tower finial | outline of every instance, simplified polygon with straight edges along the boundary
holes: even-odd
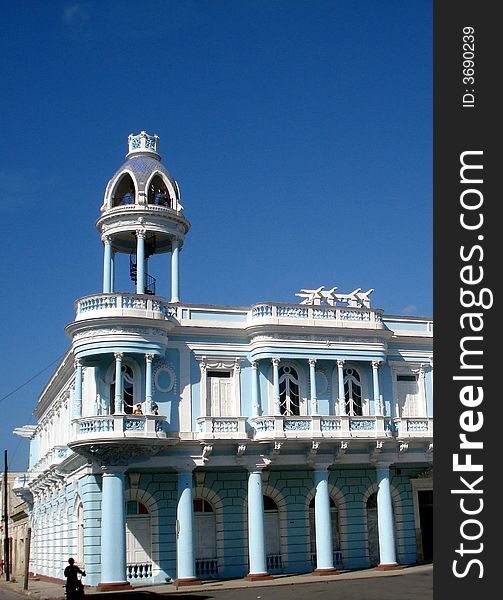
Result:
[[[157,158],[161,158],[158,152],[159,140],[159,136],[149,134],[142,130],[139,134],[130,134],[128,137],[128,141],[129,151],[126,157],[127,158],[134,155],[147,153],[155,155]]]

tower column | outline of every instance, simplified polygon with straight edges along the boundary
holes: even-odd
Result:
[[[344,360],[337,360],[338,378],[338,395],[339,409],[340,415],[346,415],[346,404],[345,400],[344,379]]]
[[[179,240],[173,240],[172,243],[171,268],[171,302],[175,303],[180,302],[179,295]]]
[[[152,411],[152,366],[154,355],[152,354],[145,354],[146,366],[146,404],[145,409],[148,414]]]
[[[125,512],[125,478],[123,470],[115,466],[107,469],[102,476],[102,521],[101,556],[101,581],[97,588],[102,591],[121,589],[131,587],[126,578],[126,544],[125,527],[126,523]]]
[[[136,231],[137,241],[136,270],[137,268],[136,279],[136,294],[145,294],[145,237],[146,233],[144,229]]]
[[[114,352],[115,362],[115,387],[114,410],[115,414],[124,414],[122,380],[122,363],[123,353]]]
[[[380,395],[379,380],[379,369],[380,361],[372,361],[373,386],[374,403],[374,407],[375,415],[382,415],[382,411]]]
[[[330,509],[330,498],[328,486],[328,468],[319,468],[314,471],[315,495],[315,524],[316,546],[316,554],[317,566],[315,573],[320,575],[333,574],[336,570],[333,563],[333,552],[332,529]]]
[[[178,471],[178,495],[177,518],[177,583],[183,585],[190,585],[198,582],[195,573],[194,537],[193,520],[192,474],[192,469]]]
[[[317,402],[316,379],[316,359],[309,359],[310,381],[310,391],[311,413],[313,415],[318,415],[317,408]]]
[[[376,469],[378,487],[377,498],[378,524],[380,560],[379,569],[392,569],[398,566],[396,559],[394,526],[390,480],[389,465],[378,465]]]
[[[252,467],[249,472],[248,479],[248,527],[249,549],[249,574],[244,578],[248,580],[267,579],[272,578],[267,571],[264,526],[263,494],[262,481],[262,469]]]
[[[280,397],[279,376],[279,368],[280,358],[272,358],[273,370],[273,397],[274,411],[274,415],[281,415]]]
[[[103,293],[110,293],[112,290],[112,240],[110,236],[104,236],[103,240],[104,246],[104,252],[103,275]]]

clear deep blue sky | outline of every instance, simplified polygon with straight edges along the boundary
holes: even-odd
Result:
[[[63,354],[70,344],[63,327],[74,318],[73,302],[78,297],[101,291],[102,247],[95,225],[106,183],[125,158],[128,134],[144,130],[159,135],[162,161],[179,183],[186,216],[192,225],[181,254],[181,302],[244,306],[267,300],[298,302],[294,294],[302,287],[338,286],[339,292],[375,288],[371,303],[389,314],[432,315],[432,0],[206,0],[39,1],[1,2],[2,34],[0,38],[1,83],[0,110],[2,141],[0,180],[2,227],[2,317],[0,450],[8,449],[10,470],[26,469],[28,442],[11,434],[13,427],[36,422],[31,412],[55,365],[36,375]],[[165,259],[166,275],[154,271],[166,296],[169,262]]]

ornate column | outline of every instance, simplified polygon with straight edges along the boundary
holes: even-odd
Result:
[[[146,391],[146,404],[145,409],[146,413],[150,413],[152,410],[152,396],[153,392],[152,385],[152,366],[154,355],[152,354],[145,354],[146,366],[146,375],[145,379]]]
[[[172,242],[171,269],[171,302],[175,303],[180,302],[179,295],[179,242],[175,238]]]
[[[145,240],[146,232],[144,229],[136,230],[137,242],[136,267],[137,271],[136,276],[136,294],[145,294]]]
[[[260,408],[259,378],[258,361],[252,361],[251,363],[252,371],[251,375],[252,379],[251,385],[252,399],[252,416],[254,417],[259,416]]]
[[[316,359],[309,359],[310,381],[310,391],[311,413],[313,415],[318,415],[317,406],[316,378]]]
[[[337,360],[338,378],[338,395],[339,411],[340,415],[346,415],[346,404],[345,400],[344,379],[344,360]]]
[[[381,361],[374,360],[372,363],[373,385],[374,407],[375,415],[383,416],[383,409],[380,396],[379,379],[379,366],[381,363]]]
[[[104,257],[103,280],[103,293],[110,293],[112,290],[112,240],[111,236],[103,236],[104,250]]]
[[[194,539],[193,522],[192,472],[192,469],[180,470],[178,476],[178,495],[177,518],[177,583],[180,585],[190,585],[198,582],[195,573]]]
[[[395,547],[395,538],[390,480],[389,465],[376,465],[376,471],[378,487],[377,498],[378,524],[380,559],[380,563],[377,568],[384,569],[392,569],[397,567]]]
[[[280,399],[279,378],[279,368],[280,358],[272,358],[273,370],[273,405],[274,415],[281,415]]]
[[[118,352],[114,353],[115,361],[115,387],[114,410],[114,414],[124,414],[123,396],[122,381],[122,365],[123,353]]]
[[[249,572],[244,579],[252,580],[270,579],[272,578],[267,571],[265,543],[263,501],[262,478],[262,468],[255,467],[251,467],[249,471],[248,480],[248,527],[249,549]]]
[[[314,573],[320,575],[333,574],[338,571],[334,568],[333,557],[333,546],[332,529],[330,509],[330,497],[328,487],[328,468],[317,468],[314,472],[314,481],[316,490],[315,495],[315,518],[316,552],[317,566]]]
[[[74,417],[78,418],[82,416],[82,382],[83,368],[81,359],[76,358],[74,362],[75,370],[75,384],[74,401],[73,405],[74,409]]]
[[[210,412],[207,408],[207,367],[206,358],[204,357],[199,364],[200,372],[200,417],[208,416],[206,412]]]
[[[125,497],[124,493],[125,485],[124,469],[116,466],[105,467],[102,477],[102,500],[101,509],[102,513],[101,544],[101,580],[98,586],[98,591],[104,591],[122,589],[130,587],[126,579],[126,546],[125,527],[126,523],[125,512]]]
[[[235,359],[233,370],[233,387],[235,403],[235,408],[238,415],[241,415],[241,370],[240,359]]]

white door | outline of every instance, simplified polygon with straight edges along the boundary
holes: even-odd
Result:
[[[151,524],[149,515],[138,516],[128,516],[126,524],[126,538],[127,560],[127,564],[137,564],[151,562]]]
[[[415,376],[398,376],[397,387],[399,410],[399,416],[404,417],[413,417],[422,416],[419,411],[419,387]]]
[[[229,416],[233,416],[232,397],[232,379],[229,377],[224,377],[212,376],[210,379],[211,416],[224,417]]]

